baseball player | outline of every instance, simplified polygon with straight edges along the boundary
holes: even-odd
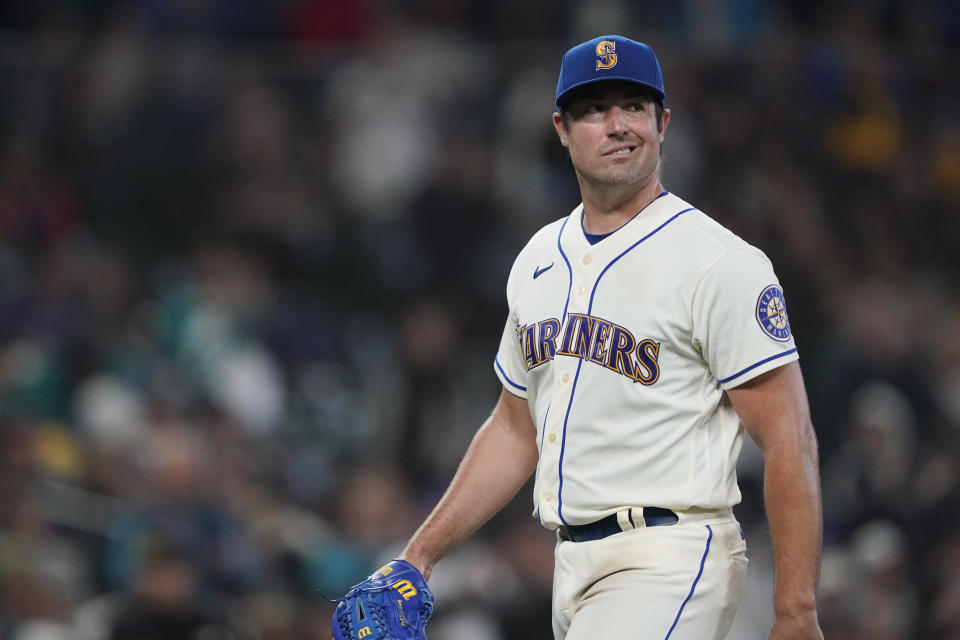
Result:
[[[822,638],[816,617],[815,596],[821,540],[821,515],[816,443],[782,288],[767,257],[660,184],[661,147],[670,121],[661,71],[653,51],[645,44],[611,34],[572,47],[562,59],[553,122],[561,144],[568,150],[583,200],[569,215],[539,230],[516,258],[507,282],[509,313],[494,367],[504,387],[493,413],[478,431],[444,497],[408,543],[398,562],[428,578],[435,562],[500,509],[534,475],[533,515],[556,533],[553,628],[556,639],[621,638],[695,640],[725,637],[740,601],[747,563],[744,537],[731,509],[740,499],[735,470],[744,430],[752,436],[765,456],[765,503],[774,545],[776,569],[772,639]]]

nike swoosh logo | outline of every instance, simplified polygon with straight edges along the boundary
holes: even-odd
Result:
[[[536,279],[545,272],[554,266],[554,263],[551,264],[541,269],[542,268],[537,267],[533,275],[533,279]]]

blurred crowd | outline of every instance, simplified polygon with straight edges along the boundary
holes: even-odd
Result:
[[[601,33],[620,33],[651,43],[661,59],[672,117],[665,148],[665,185],[770,254],[785,289],[821,447],[826,528],[819,613],[828,640],[960,639],[960,147],[960,11],[951,0],[792,1],[708,0],[629,2],[306,0],[25,0],[0,6],[0,640],[123,640],[144,639],[328,640],[332,599],[394,555],[439,496],[499,391],[491,365],[506,311],[504,288],[510,262],[534,230],[568,213],[580,201],[572,171],[550,125],[556,74],[565,48]],[[429,635],[434,640],[548,639],[553,537],[534,522],[527,490],[438,567],[431,582],[439,602]],[[730,640],[763,639],[771,614],[772,564],[762,505],[762,458],[747,446],[739,470],[751,563],[747,591]]]

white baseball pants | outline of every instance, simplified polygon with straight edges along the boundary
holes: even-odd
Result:
[[[553,590],[553,629],[556,640],[595,640],[599,638],[629,638],[633,640],[722,640],[732,624],[741,596],[747,568],[746,547],[739,525],[729,510],[691,515],[679,512],[680,521],[676,525],[636,528],[595,541],[577,542],[559,539],[555,551],[555,572]]]

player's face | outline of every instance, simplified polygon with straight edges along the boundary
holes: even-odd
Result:
[[[568,106],[569,117],[564,119],[558,114],[554,114],[554,123],[563,145],[568,148],[575,169],[580,179],[597,188],[635,185],[640,188],[659,178],[660,149],[669,118],[669,111],[664,111],[662,126],[658,127],[656,106],[642,90],[630,83],[610,81],[591,85],[576,95]]]

